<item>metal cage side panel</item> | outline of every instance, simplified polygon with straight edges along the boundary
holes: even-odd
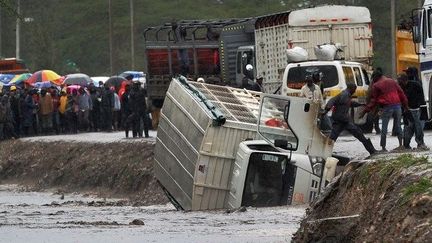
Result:
[[[169,89],[161,114],[155,151],[155,155],[154,172],[156,177],[161,183],[180,204],[185,209],[191,209],[191,201],[192,197],[193,181],[195,170],[195,165],[198,159],[198,152],[201,147],[206,127],[211,123],[211,119],[205,110],[200,106],[198,101],[190,97],[189,93],[177,83],[173,82]]]

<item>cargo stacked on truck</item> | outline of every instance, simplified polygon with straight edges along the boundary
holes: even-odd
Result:
[[[207,21],[182,21],[149,28],[144,33],[146,49],[145,57],[146,63],[145,70],[149,79],[148,84],[149,98],[163,99],[167,90],[172,76],[176,74],[183,74],[195,80],[202,76],[206,82],[229,85],[235,87],[246,87],[254,82],[254,78],[258,75],[263,77],[263,88],[265,93],[272,93],[281,85],[283,72],[288,62],[286,50],[295,47],[301,47],[311,53],[315,46],[327,43],[338,43],[344,54],[344,60],[360,62],[369,66],[372,55],[372,34],[370,14],[367,8],[361,7],[330,5],[271,14],[264,16],[250,18]],[[254,69],[247,69],[248,64]],[[311,54],[310,59],[316,58]]]
[[[323,169],[323,160],[332,155],[332,146],[328,144],[327,137],[322,134],[317,125],[318,105],[303,98],[262,94],[244,89],[188,81],[183,77],[173,79],[167,92],[161,116],[156,142],[154,172],[156,177],[173,203],[179,208],[187,210],[201,210],[227,208],[236,208],[242,206],[275,206],[306,203],[311,202],[319,192]]]

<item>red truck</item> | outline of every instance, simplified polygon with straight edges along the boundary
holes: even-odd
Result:
[[[27,73],[30,71],[29,70],[26,66],[23,60],[14,58],[7,58],[3,59],[0,59],[0,74],[16,74]]]

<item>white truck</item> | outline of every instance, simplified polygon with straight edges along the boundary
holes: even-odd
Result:
[[[363,63],[367,70],[371,64],[371,59],[373,55],[372,32],[370,13],[366,7],[330,5],[312,8],[296,10],[284,14],[278,17],[271,16],[258,18],[255,25],[256,70],[256,74],[264,77],[263,84],[265,93],[272,93],[281,85],[288,61],[286,53],[287,48],[300,47],[306,50],[309,54],[309,60],[315,60],[317,59],[314,53],[314,46],[325,44],[338,44],[343,51],[343,59],[347,61]]]
[[[306,99],[288,96],[271,95],[235,88],[187,81],[184,77],[173,79],[167,93],[160,120],[155,151],[154,174],[177,209],[192,210],[200,210],[230,208],[237,208],[241,206],[275,206],[307,203],[312,201],[319,192],[320,188],[325,184],[322,179],[325,160],[332,155],[332,146],[317,127],[318,105]]]
[[[420,77],[428,110],[428,117],[430,121],[432,114],[432,48],[432,1],[432,0],[425,0],[422,8],[413,10],[413,27],[412,31],[414,44],[416,42],[416,51],[419,56],[420,68]]]

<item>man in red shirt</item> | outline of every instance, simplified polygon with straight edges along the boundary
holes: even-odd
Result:
[[[388,124],[391,117],[395,117],[394,121],[393,121],[396,128],[396,131],[395,131],[399,141],[399,148],[403,150],[403,135],[401,125],[402,107],[404,110],[408,110],[408,102],[406,97],[403,91],[396,81],[383,75],[380,71],[375,71],[372,75],[372,79],[377,80],[372,87],[371,95],[371,99],[364,110],[360,115],[363,116],[367,112],[371,111],[373,108],[378,106],[381,110],[382,125],[380,145],[383,151],[386,151],[386,139]]]

